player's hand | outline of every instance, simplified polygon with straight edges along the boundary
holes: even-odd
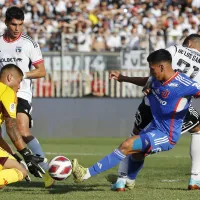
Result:
[[[45,174],[45,172],[41,167],[39,164],[40,162],[44,162],[45,158],[43,158],[39,156],[33,155],[31,151],[29,149],[25,148],[22,150],[18,152],[23,156],[23,157],[25,161],[28,168],[29,172],[35,176],[36,177],[42,178],[42,174]]]
[[[110,79],[114,79],[118,81],[119,82],[123,81],[121,79],[122,76],[123,78],[123,75],[122,75],[118,72],[117,71],[115,72],[111,72],[109,76]]]
[[[12,156],[26,169],[28,172],[28,168],[25,162],[23,161],[25,160],[20,159],[22,158],[17,155],[19,154],[14,153]],[[27,176],[25,178],[26,182],[30,183],[31,181],[31,179],[29,175],[27,173]]]
[[[147,82],[143,88],[142,91],[144,94],[144,95],[148,95],[151,91],[151,89],[152,77],[150,76],[147,81]]]
[[[151,88],[145,87],[142,89],[142,92],[145,93],[143,94],[147,96],[151,91]]]

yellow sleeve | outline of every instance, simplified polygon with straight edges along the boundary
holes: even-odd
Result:
[[[16,94],[11,88],[7,87],[3,94],[1,98],[4,109],[2,110],[4,110],[3,114],[4,118],[6,116],[8,116],[12,118],[16,118],[16,113],[17,99]]]

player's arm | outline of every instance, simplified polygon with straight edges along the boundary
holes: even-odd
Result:
[[[10,138],[12,142],[18,151],[23,157],[26,163],[31,174],[32,174],[37,177],[42,177],[41,173],[45,174],[45,171],[40,167],[38,163],[43,162],[45,158],[41,158],[32,154],[32,153],[25,145],[22,138],[17,126],[16,111],[16,96],[15,92],[11,89],[7,88],[1,97],[2,103],[2,114],[4,118],[5,121],[6,131]]]
[[[24,78],[33,79],[41,78],[46,76],[46,71],[43,58],[42,55],[39,45],[40,44],[34,43],[30,43],[27,49],[27,55],[31,61],[33,66],[36,68],[30,71],[24,73]]]
[[[31,79],[35,79],[39,78],[44,77],[46,76],[46,72],[44,64],[44,61],[42,61],[36,64],[34,64],[35,69],[31,71],[27,72],[25,72],[24,77],[24,78]]]
[[[24,143],[19,131],[18,132],[17,124],[17,120],[13,118],[9,117],[6,117],[5,120],[6,130],[9,137],[14,145],[18,151],[20,151],[24,149],[25,147]]]
[[[140,86],[145,86],[145,84],[146,84],[149,77],[131,77],[125,76],[121,74],[118,72],[111,72],[110,75],[110,79],[114,79],[118,81],[119,82],[126,82],[134,84]]]

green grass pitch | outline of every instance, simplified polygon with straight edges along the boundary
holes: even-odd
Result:
[[[143,168],[136,181],[136,185],[135,190],[123,192],[116,192],[110,191],[110,184],[105,180],[105,175],[109,173],[116,173],[118,168],[114,168],[97,176],[92,178],[81,184],[74,184],[71,175],[66,181],[56,182],[54,188],[44,190],[42,180],[38,179],[32,177],[32,183],[29,184],[24,181],[19,183],[9,185],[2,191],[0,191],[0,198],[3,200],[50,200],[64,199],[77,200],[88,200],[92,199],[111,200],[124,200],[128,199],[139,200],[189,200],[200,199],[200,191],[188,191],[187,188],[190,170],[189,146],[190,140],[190,135],[183,135],[174,149],[168,152],[165,152],[150,156],[146,158],[145,167]],[[122,142],[124,138],[75,138],[71,139],[56,139],[40,140],[48,158],[50,159],[57,155],[64,155],[71,159],[75,157],[78,158],[79,162],[85,166],[90,166],[107,154],[111,152],[115,148]]]

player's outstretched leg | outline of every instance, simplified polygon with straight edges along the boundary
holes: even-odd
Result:
[[[72,171],[74,178],[75,183],[79,183],[89,178],[107,170],[115,166],[121,162],[127,155],[134,153],[145,152],[150,146],[150,142],[149,137],[145,136],[145,141],[147,141],[145,144],[144,140],[143,142],[144,138],[142,139],[141,140],[140,136],[134,136],[131,138],[129,138],[122,143],[119,147],[92,166],[88,168],[85,168],[78,163],[77,159],[72,160]],[[125,189],[125,184],[122,180],[117,186],[118,187],[114,189],[117,191],[124,191]]]
[[[95,164],[89,168],[85,168],[78,163],[77,159],[73,159],[72,162],[72,171],[74,178],[74,182],[77,183],[83,182],[85,180],[100,173],[109,169],[117,165],[122,160],[127,156],[118,148],[119,149],[116,149],[110,154],[106,156]]]

